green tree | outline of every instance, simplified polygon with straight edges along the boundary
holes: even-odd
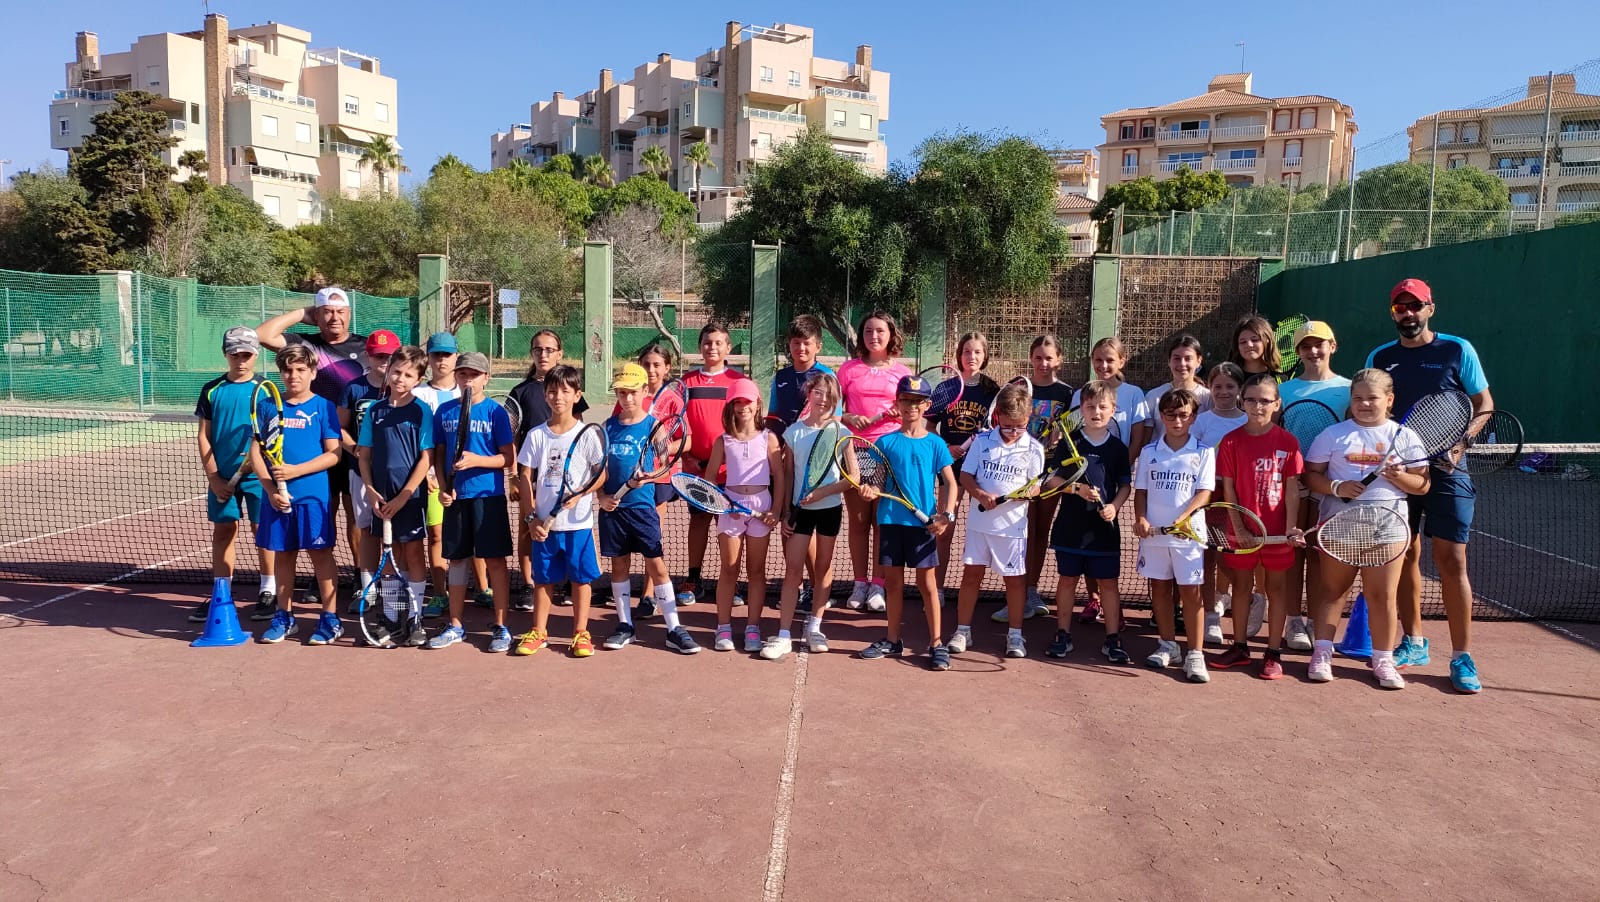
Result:
[[[656,211],[660,218],[660,228],[666,236],[679,238],[688,237],[694,231],[695,209],[686,196],[668,186],[666,182],[653,176],[634,176],[611,188],[599,188],[591,191],[591,202],[595,215],[605,215],[634,206],[646,206]]]
[[[475,171],[472,167],[463,161],[453,153],[447,153],[438,160],[430,170],[429,174],[430,178],[436,177],[445,172],[454,171],[463,171],[470,172]],[[522,162],[526,165],[524,161],[519,160],[515,162]]]
[[[565,238],[570,241],[581,238],[594,214],[594,189],[575,180],[570,173],[559,167],[536,168],[518,158],[505,168],[491,170],[489,177],[502,180],[524,192],[528,197],[553,209],[559,214]],[[564,155],[555,159],[568,160]]]
[[[582,160],[581,156],[569,153],[557,155],[549,160],[541,167],[543,171],[553,173],[563,173],[571,177],[576,177]],[[512,161],[514,165],[519,161]]]
[[[1143,228],[1157,226],[1169,219],[1171,213],[1199,210],[1218,204],[1229,196],[1230,189],[1222,173],[1215,171],[1198,174],[1180,165],[1172,177],[1159,181],[1147,176],[1107,187],[1090,216],[1098,225],[1098,249],[1104,252],[1114,250],[1119,232],[1125,237]]]
[[[387,174],[391,172],[400,173],[408,171],[394,145],[386,135],[376,135],[363,149],[357,162],[371,166],[378,178],[380,194],[387,194]]]
[[[1230,188],[1223,173],[1215,170],[1199,174],[1184,166],[1179,166],[1171,178],[1157,182],[1161,212],[1201,210],[1219,202],[1228,196]]]
[[[615,176],[611,165],[599,154],[583,157],[581,173],[583,180],[588,183],[600,187],[609,187],[615,184]]]
[[[674,332],[665,325],[658,307],[650,302],[665,287],[679,285],[683,275],[683,262],[681,241],[673,237],[659,208],[649,204],[639,203],[609,209],[597,216],[591,226],[590,239],[611,241],[613,268],[612,278],[613,290],[633,308],[647,314],[651,319],[660,337],[669,343],[678,356],[682,357],[683,349]]]
[[[1433,174],[1425,163],[1401,162],[1372,168],[1357,175],[1354,187],[1354,214],[1351,228],[1355,242],[1372,242],[1387,252],[1427,246],[1430,175],[1433,183],[1433,243],[1466,241],[1502,235],[1510,208],[1510,194],[1501,178],[1475,168],[1439,169]],[[1347,183],[1330,190],[1324,209],[1345,209],[1350,202]]]
[[[702,172],[704,168],[713,165],[713,158],[710,146],[705,142],[698,142],[689,147],[684,153],[684,159],[693,166],[693,188],[694,196],[698,198],[702,183]]]
[[[0,268],[66,274],[84,274],[111,267],[114,237],[101,219],[89,207],[88,195],[78,183],[60,170],[46,168],[37,172],[23,171],[11,178],[12,191],[0,192]]]
[[[349,288],[384,296],[411,296],[416,292],[416,256],[423,251],[419,211],[412,198],[401,196],[375,196],[356,199],[333,195],[324,200],[323,220],[310,237],[315,248],[312,256],[316,270],[329,279]]]
[[[94,128],[71,158],[68,172],[87,194],[87,205],[113,236],[113,251],[132,250],[143,247],[166,217],[175,169],[163,160],[163,153],[179,142],[168,130],[168,116],[150,106],[160,98],[143,91],[128,91],[117,95],[112,106],[91,118]]]
[[[671,158],[661,146],[652,144],[640,153],[640,163],[650,175],[664,180],[672,168]]]

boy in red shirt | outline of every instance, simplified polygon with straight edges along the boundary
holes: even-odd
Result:
[[[1244,383],[1241,400],[1247,423],[1224,436],[1217,448],[1216,472],[1226,501],[1243,506],[1261,518],[1267,536],[1298,535],[1302,530],[1290,526],[1298,523],[1299,479],[1304,470],[1302,452],[1294,436],[1272,421],[1280,404],[1277,380],[1269,372],[1250,376]],[[1283,673],[1280,660],[1286,617],[1289,607],[1288,572],[1296,563],[1293,545],[1269,543],[1253,554],[1223,554],[1220,563],[1232,573],[1234,644],[1211,664],[1222,669],[1245,664],[1250,660],[1247,626],[1253,579],[1258,564],[1264,569],[1268,601],[1268,647],[1257,675],[1266,680],[1280,679]]]
[[[685,374],[682,380],[686,394],[684,416],[690,431],[690,446],[681,457],[683,471],[721,484],[724,474],[704,472],[714,443],[723,432],[722,411],[728,402],[732,385],[745,378],[743,374],[726,366],[725,359],[730,347],[730,335],[726,327],[717,321],[710,321],[699,332],[698,346],[703,362],[701,367]],[[691,605],[705,597],[700,578],[712,517],[691,506],[688,536],[688,578],[680,585],[677,600],[678,605]]]

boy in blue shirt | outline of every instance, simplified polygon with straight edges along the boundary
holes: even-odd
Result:
[[[340,430],[337,412],[333,404],[310,390],[317,368],[316,352],[304,345],[290,345],[278,353],[276,363],[285,386],[283,420],[283,465],[268,467],[258,446],[250,445],[252,466],[262,480],[271,503],[264,511],[257,537],[258,545],[275,553],[275,568],[292,587],[299,551],[306,551],[313,567],[322,606],[318,626],[308,642],[314,645],[329,645],[343,633],[336,607],[335,521],[330,514],[330,484],[327,471],[339,461]],[[298,633],[298,625],[292,614],[292,592],[280,593],[277,610],[260,640],[271,644]],[[258,416],[275,416],[276,411],[261,410]]]
[[[412,392],[422,380],[428,360],[421,348],[404,346],[394,352],[386,370],[386,396],[370,407],[361,421],[358,443],[358,465],[367,507],[374,521],[369,528],[370,541],[381,541],[383,520],[390,521],[396,564],[408,583],[403,615],[399,598],[384,597],[383,630],[410,647],[420,647],[427,639],[422,623],[422,610],[428,587],[423,541],[427,531],[425,523],[425,485],[431,461],[433,410]]]
[[[506,559],[513,551],[504,472],[514,464],[515,446],[509,418],[504,408],[484,394],[491,368],[486,355],[475,351],[460,354],[454,375],[464,397],[444,402],[434,415],[433,470],[443,478],[448,474],[449,488],[441,487],[440,500],[445,508],[442,540],[444,555],[448,561],[449,625],[426,644],[429,649],[445,648],[465,638],[461,619],[466,594],[469,563],[474,557],[484,560],[493,596],[493,623],[490,650],[500,654],[510,649],[512,638],[505,624],[509,598]],[[459,428],[467,428],[467,446],[459,462],[455,458]],[[472,397],[471,409],[463,412],[463,400]]]
[[[933,388],[925,378],[915,375],[902,377],[897,386],[896,413],[902,425],[899,431],[882,436],[877,442],[904,497],[923,511],[938,509],[926,526],[901,502],[885,498],[876,506],[880,535],[879,563],[883,568],[888,634],[862,651],[861,658],[873,659],[903,654],[901,636],[905,567],[914,567],[930,634],[929,669],[940,671],[950,668],[950,654],[941,639],[940,602],[935,572],[938,563],[937,536],[953,524],[956,481],[952,471],[953,459],[944,440],[928,431],[924,417]],[[861,488],[862,497],[870,501],[879,498],[878,491],[870,486]]]
[[[194,413],[200,419],[198,440],[201,463],[207,480],[207,518],[212,524],[212,562],[214,579],[225,580],[230,588],[235,566],[235,546],[240,520],[247,515],[254,531],[261,521],[261,486],[253,471],[248,470],[235,488],[228,487],[240,464],[248,462],[252,436],[249,407],[260,379],[253,374],[260,346],[256,333],[248,327],[236,326],[226,331],[221,347],[230,364],[227,373],[206,383],[201,390]],[[273,555],[260,548],[260,589],[250,619],[269,621],[277,607]],[[190,622],[206,622],[209,611],[209,599],[200,603],[189,615]]]
[[[365,418],[371,407],[387,394],[387,371],[393,355],[402,345],[395,333],[381,329],[370,334],[365,343],[367,367],[363,377],[350,382],[340,393],[337,404],[340,421],[341,443],[351,510],[355,519],[355,528],[347,536],[359,571],[358,587],[370,583],[379,555],[379,543],[372,531],[373,513],[369,505],[358,461],[358,440]],[[347,608],[349,614],[357,614],[359,599],[352,597]]]

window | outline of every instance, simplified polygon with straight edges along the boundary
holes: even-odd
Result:
[[[1291,110],[1278,110],[1274,115],[1274,123],[1273,127],[1275,131],[1287,131],[1292,128],[1293,114]]]
[[[295,122],[295,139],[297,143],[311,143],[312,139],[312,132],[310,124],[305,122]]]
[[[1447,166],[1448,169],[1457,169],[1465,167],[1467,159],[1465,155],[1459,154],[1453,154],[1448,157]]]
[[[1131,140],[1135,138],[1136,132],[1136,125],[1132,122],[1123,122],[1120,126],[1119,140]]]
[[[1451,144],[1456,142],[1456,128],[1454,124],[1439,125],[1438,138],[1440,144]]]
[[[70,120],[65,118],[58,119],[58,133],[64,136],[68,134],[70,129]]]
[[[1291,160],[1298,161],[1302,154],[1302,141],[1298,139],[1285,140],[1283,156],[1285,160]]]
[[[1140,138],[1147,140],[1155,138],[1155,124],[1152,119],[1141,124],[1140,129]]]
[[[276,117],[264,115],[261,118],[261,131],[264,136],[275,137],[278,135],[278,121]]]
[[[193,124],[200,124],[200,111],[198,103],[189,103],[190,117],[190,122]]]
[[[1298,127],[1302,129],[1309,129],[1317,127],[1317,112],[1315,108],[1306,108],[1299,111],[1299,123]]]
[[[145,82],[147,86],[156,87],[160,87],[160,67],[157,65],[147,65],[145,68]]]
[[[1475,143],[1479,140],[1480,132],[1478,123],[1465,123],[1461,126],[1460,139],[1463,143]]]
[[[768,66],[761,66],[759,72],[759,81],[770,83],[774,81],[774,71],[772,67]]]
[[[350,189],[359,189],[361,186],[361,174],[359,169],[346,169],[344,175],[344,187]]]
[[[389,108],[388,104],[380,102],[375,102],[373,110],[373,115],[376,120],[382,122],[389,122]],[[632,111],[628,110],[628,115],[632,116]]]
[[[228,166],[238,165],[238,147],[228,147]]]
[[[313,217],[312,210],[312,206],[309,200],[298,200],[296,204],[296,215],[299,220],[311,220]]]
[[[858,129],[865,131],[870,131],[873,127],[873,118],[871,114],[867,113],[860,113],[858,116]]]
[[[688,101],[683,102],[681,114],[682,118],[686,120],[692,118],[692,102]]]
[[[794,87],[798,87],[802,85],[801,74],[798,70],[789,70],[788,75],[788,84]]]
[[[1171,123],[1168,127],[1172,133],[1185,132],[1204,131],[1209,129],[1209,122],[1204,120],[1189,120]]]
[[[1281,177],[1281,183],[1283,187],[1293,190],[1299,190],[1301,177],[1299,173],[1284,173]]]
[[[832,111],[831,121],[833,126],[841,128],[846,126],[846,111],[842,109],[836,109]]]
[[[1123,155],[1123,165],[1125,168],[1130,167],[1136,167],[1138,163],[1138,151],[1125,151]]]
[[[1538,203],[1536,192],[1531,190],[1511,191],[1511,203],[1515,206],[1525,206],[1534,205]]]
[[[350,114],[359,114],[359,100],[357,96],[353,95],[344,95],[343,102],[344,112]]]
[[[269,216],[275,217],[280,214],[281,202],[279,197],[270,195],[263,195],[260,200],[260,204],[264,213]]]
[[[1232,149],[1228,151],[1228,159],[1255,159],[1257,156],[1257,151],[1252,148],[1250,149]]]
[[[772,134],[769,132],[758,132],[756,140],[756,146],[763,149],[770,148],[772,144]]]

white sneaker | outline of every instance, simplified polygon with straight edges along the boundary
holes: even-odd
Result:
[[[1147,657],[1146,662],[1149,667],[1159,669],[1166,668],[1182,657],[1182,651],[1175,641],[1159,640],[1155,651]]]
[[[1264,623],[1268,608],[1268,600],[1266,596],[1259,593],[1253,593],[1251,600],[1251,606],[1247,617],[1246,632],[1248,637],[1253,638],[1258,636]]]
[[[1313,646],[1313,640],[1309,627],[1308,618],[1299,616],[1289,617],[1286,633],[1285,644],[1289,649],[1297,651],[1310,651]]]
[[[1184,660],[1184,672],[1188,681],[1199,683],[1209,683],[1209,677],[1203,651],[1194,650],[1186,653]]]
[[[882,586],[873,583],[868,586],[865,602],[865,609],[871,612],[886,612],[886,603]]]
[[[1026,592],[1024,615],[1024,619],[1031,619],[1038,616],[1047,615],[1050,611],[1047,603],[1035,587],[1029,587]]]
[[[760,657],[767,660],[780,660],[791,652],[793,648],[793,642],[791,638],[774,636],[766,639],[760,651]]]
[[[1205,626],[1204,641],[1206,645],[1221,646],[1225,644],[1220,615],[1213,610],[1207,610],[1205,614]]]
[[[1391,657],[1381,661],[1373,662],[1372,671],[1379,687],[1390,690],[1397,690],[1405,688],[1405,682],[1396,667]]]
[[[1214,598],[1212,609],[1214,613],[1220,616],[1227,613],[1231,608],[1231,595],[1226,592],[1217,592]]]
[[[1331,664],[1332,660],[1332,648],[1314,648],[1308,667],[1308,679],[1313,682],[1326,683],[1332,681],[1334,677]]]
[[[946,643],[946,647],[952,655],[962,654],[967,651],[970,643],[970,632],[959,629],[958,628]]]
[[[1008,634],[1006,642],[1005,656],[1009,658],[1026,658],[1026,652],[1025,641],[1021,635],[1012,635]]]
[[[845,603],[847,608],[851,610],[861,610],[865,603],[868,592],[868,583],[863,581],[856,581],[852,591]]]
[[[827,653],[829,650],[828,641],[825,635],[819,631],[813,631],[806,634],[806,638],[807,648],[810,653],[817,654]]]

